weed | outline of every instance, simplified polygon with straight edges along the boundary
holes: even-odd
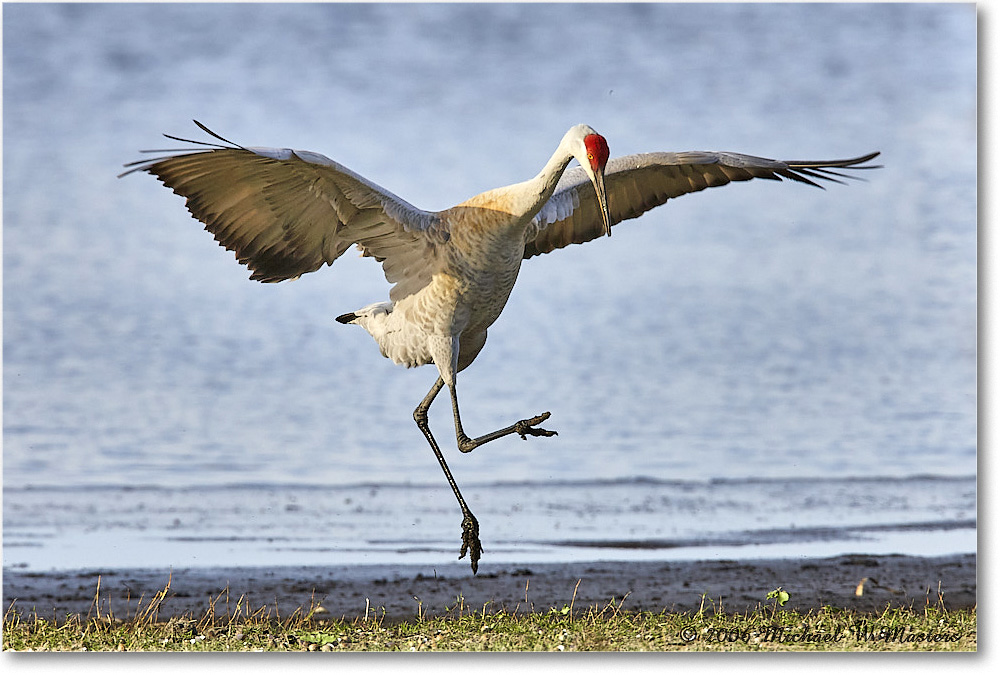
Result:
[[[622,610],[627,596],[581,610],[575,605],[576,588],[568,603],[535,613],[525,591],[525,607],[511,610],[486,602],[480,607],[470,607],[460,595],[441,617],[429,617],[418,600],[417,617],[407,621],[393,621],[366,599],[364,614],[352,620],[331,620],[313,598],[308,609],[299,608],[284,618],[263,607],[253,608],[243,595],[231,604],[228,588],[210,599],[204,613],[161,620],[158,613],[171,588],[169,582],[149,600],[142,598],[133,616],[123,620],[101,609],[100,583],[88,616],[72,615],[59,622],[21,613],[13,603],[4,614],[3,636],[4,650],[32,651],[612,651],[975,651],[977,647],[976,610],[947,610],[941,601],[918,608],[889,608],[875,613],[826,608],[804,612],[777,608],[788,599],[778,587],[754,611],[728,612],[704,595],[698,612],[650,612]]]

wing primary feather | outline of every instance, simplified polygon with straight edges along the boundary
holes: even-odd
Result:
[[[182,142],[195,144],[201,146],[223,149],[234,148],[249,151],[248,149],[219,135],[197,120],[192,120],[198,127],[211,136],[221,141],[225,145],[204,141],[184,138],[164,133],[163,136],[172,140],[176,140]],[[143,150],[139,152],[175,152],[175,150]]]
[[[825,190],[824,186],[810,179],[809,176],[818,178],[820,177],[810,173],[806,170],[799,170],[795,171],[789,170],[779,170],[777,175],[799,182],[807,184]],[[828,178],[834,182],[840,183],[842,182],[832,178]]]
[[[211,136],[233,147],[239,148],[246,151],[248,149],[219,135],[197,120],[192,121],[201,129]]]
[[[791,160],[783,162],[788,166],[794,168],[811,168],[815,169],[824,168],[844,168],[849,167],[853,169],[871,169],[884,168],[880,165],[857,166],[873,159],[881,154],[880,152],[875,152],[855,158],[843,160]]]
[[[229,149],[231,146],[180,137],[164,133],[163,136],[172,140],[189,143],[196,144],[200,146],[222,149]],[[161,152],[161,150],[140,150],[140,152]],[[191,148],[185,148],[186,151],[201,151]],[[173,152],[173,150],[162,150],[162,152]]]

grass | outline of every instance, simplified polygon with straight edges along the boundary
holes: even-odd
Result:
[[[169,593],[170,583],[145,603],[141,598],[135,616],[122,619],[97,613],[99,589],[90,616],[71,615],[60,621],[22,614],[13,604],[4,615],[3,649],[19,651],[688,651],[975,651],[977,647],[976,609],[948,610],[940,603],[919,608],[888,608],[874,614],[828,607],[802,613],[782,608],[789,596],[776,589],[753,611],[730,613],[704,599],[698,612],[640,612],[621,609],[625,598],[580,610],[570,604],[543,612],[468,607],[459,596],[442,617],[425,617],[422,606],[412,620],[394,621],[368,607],[365,616],[350,620],[329,618],[318,604],[287,617],[274,616],[267,607],[251,608],[242,597],[232,606],[226,593],[212,599],[200,618],[190,615],[160,620],[157,614]]]

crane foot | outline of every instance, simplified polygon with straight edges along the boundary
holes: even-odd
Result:
[[[523,440],[527,440],[527,435],[536,436],[550,437],[557,435],[557,432],[533,427],[548,419],[552,415],[549,411],[527,420],[521,420],[514,425],[514,430]]]
[[[462,546],[460,552],[459,559],[464,558],[467,552],[469,555],[473,574],[477,574],[479,561],[483,550],[479,537],[479,525],[477,520],[470,511],[466,514],[462,524],[463,531],[462,538]]]

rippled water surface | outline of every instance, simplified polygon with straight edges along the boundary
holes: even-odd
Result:
[[[762,480],[675,482],[645,480],[554,483],[466,483],[466,497],[475,505],[483,532],[484,565],[592,560],[744,558],[827,556],[859,552],[945,555],[975,551],[975,479],[915,478],[900,479]],[[384,485],[324,486],[266,484],[203,488],[143,488],[7,489],[5,503],[5,566],[22,569],[165,567],[224,566],[338,565],[387,563],[440,565],[457,559],[460,530],[447,486]]]
[[[461,518],[410,412],[436,377],[430,367],[407,371],[383,359],[364,331],[332,321],[339,314],[387,297],[378,265],[351,255],[292,284],[259,285],[188,216],[180,199],[146,175],[114,178],[139,149],[169,145],[159,134],[197,135],[192,117],[241,144],[297,147],[325,153],[422,208],[445,208],[485,189],[532,177],[570,125],[585,121],[608,137],[613,154],[658,150],[729,150],[782,158],[845,157],[881,149],[885,168],[826,190],[760,181],[687,196],[616,228],[614,237],[529,260],[484,352],[460,378],[463,420],[474,435],[548,409],[557,438],[497,441],[466,456],[454,451],[447,398],[437,402],[430,420],[498,558],[668,555],[671,550],[747,552],[768,539],[792,552],[832,529],[888,524],[890,530],[849,530],[846,547],[931,553],[974,550],[976,445],[976,17],[973,5],[262,5],[11,5],[4,6],[3,366],[4,564],[46,568],[194,558],[262,564],[275,559],[261,538],[274,538],[285,560],[325,561],[323,552],[359,549],[358,561],[453,555]],[[934,534],[885,543],[915,527]],[[677,502],[689,487],[699,498]]]

